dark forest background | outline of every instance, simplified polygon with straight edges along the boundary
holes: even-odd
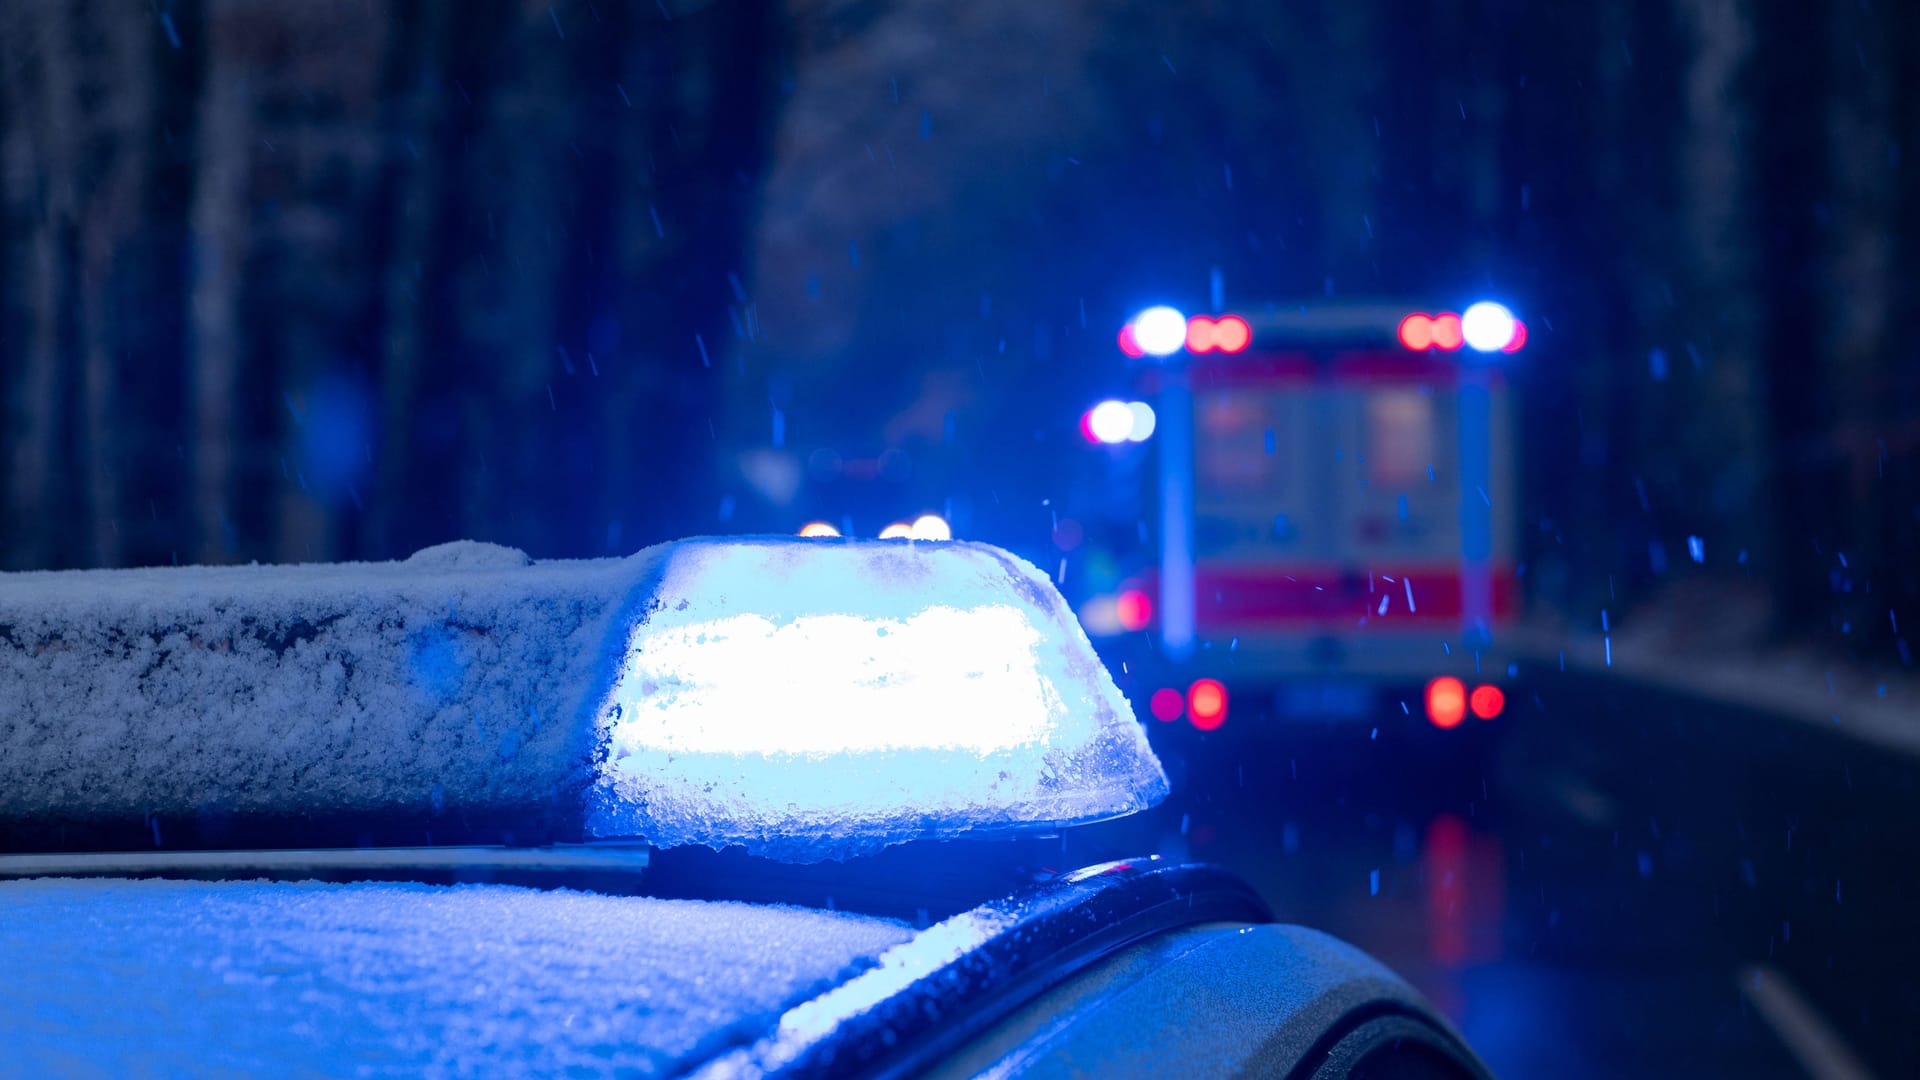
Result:
[[[876,461],[902,501],[948,510],[964,534],[1016,547],[1045,541],[1048,500],[1065,497],[1077,411],[1112,378],[1114,329],[1143,298],[1202,297],[1214,267],[1240,307],[1323,296],[1512,296],[1533,333],[1519,381],[1529,597],[1540,612],[1660,610],[1683,636],[1808,639],[1892,667],[1910,662],[1898,619],[1920,620],[1920,228],[1919,17],[1915,4],[1317,0],[1265,3],[588,0],[14,0],[0,7],[0,560],[7,569],[394,557],[455,536],[499,541],[547,558],[624,552],[680,534],[790,529],[814,506],[817,456]]]

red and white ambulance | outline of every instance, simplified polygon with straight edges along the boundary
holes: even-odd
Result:
[[[1513,401],[1508,370],[1526,344],[1526,326],[1502,305],[1482,301],[1455,312],[1432,306],[1322,302],[1235,314],[1187,315],[1165,306],[1147,309],[1126,323],[1118,345],[1137,368],[1137,401],[1102,402],[1083,417],[1082,432],[1115,455],[1136,457],[1146,542],[1081,603],[1083,622],[1153,687],[1137,686],[1156,717],[1210,729],[1250,710],[1286,718],[1416,716],[1449,730],[1502,714],[1509,668],[1499,646],[1519,604]]]

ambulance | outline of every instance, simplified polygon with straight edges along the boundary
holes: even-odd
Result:
[[[1513,669],[1500,648],[1520,604],[1512,370],[1525,354],[1528,327],[1503,303],[1481,301],[1461,306],[1322,302],[1272,306],[1261,312],[1187,314],[1168,306],[1149,307],[1126,322],[1118,337],[1133,394],[1100,402],[1083,413],[1080,428],[1121,495],[1092,510],[1081,534],[1138,539],[1097,553],[1078,597],[1083,621],[1135,680],[1132,689],[1156,719],[1213,730],[1235,715],[1324,720],[1412,717],[1445,731],[1472,726],[1505,714]]]

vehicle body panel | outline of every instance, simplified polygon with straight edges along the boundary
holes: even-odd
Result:
[[[1146,1073],[1314,1075],[1371,1026],[1391,1020],[1393,1042],[1424,1046],[1458,1076],[1486,1075],[1458,1038],[1403,982],[1352,948],[1298,927],[1280,927],[1246,884],[1215,866],[1174,864],[1149,856],[1063,873],[915,929],[894,920],[804,908],[480,885],[37,878],[0,883],[11,908],[42,913],[0,943],[8,969],[33,973],[14,987],[23,996],[0,1014],[0,1036],[47,1070],[88,1065],[135,1073],[216,1067],[248,1072],[527,1068],[589,1075],[816,1076],[956,1075],[976,1065],[997,1074]],[[922,850],[1004,880],[1010,848],[927,845]],[[242,852],[185,871],[247,876]],[[755,860],[732,860],[733,871],[775,868]],[[269,874],[295,869],[287,859],[265,858]]]

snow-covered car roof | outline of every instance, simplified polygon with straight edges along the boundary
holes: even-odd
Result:
[[[699,1067],[752,1076],[937,1044],[945,1017],[1025,996],[1059,956],[1079,965],[1144,933],[1209,917],[1265,918],[1258,901],[1234,884],[1222,909],[1156,871],[1098,881],[1052,874],[1046,895],[1008,894],[1009,850],[1030,850],[1034,834],[1143,809],[1166,794],[1166,779],[1129,707],[1047,576],[1001,550],[980,544],[751,539],[680,541],[621,559],[542,563],[491,545],[450,544],[399,563],[15,574],[0,579],[0,853],[0,967],[17,974],[0,992],[0,1040],[30,1072],[674,1074]],[[918,851],[992,866],[956,906],[911,879],[914,921],[814,907],[730,902],[716,882],[675,880],[673,869],[743,860],[765,881],[827,873],[847,858],[897,877],[887,857]],[[344,824],[418,836],[415,847],[326,851]],[[539,848],[448,850],[494,827],[530,831]],[[204,851],[221,830],[266,831],[269,851]],[[531,889],[490,879],[536,871],[573,888]],[[962,855],[935,840],[997,836]],[[617,879],[599,892],[577,891],[597,873]],[[438,884],[450,872],[490,883]]]
[[[1271,915],[1244,883],[1217,868],[1172,864],[1149,858],[1090,866],[987,900],[917,930],[900,920],[813,908],[482,885],[43,878],[0,882],[0,965],[13,976],[0,986],[0,1036],[12,1066],[31,1074],[182,1075],[700,1075],[712,1078],[912,1072],[950,1055],[1051,985],[1157,936],[1184,928],[1268,922]]]
[[[893,920],[793,907],[613,896],[501,886],[371,883],[39,879],[0,883],[0,1012],[7,1071],[27,1075],[672,1075],[758,1037],[785,1011],[874,966],[877,956],[912,937],[910,927]]]

